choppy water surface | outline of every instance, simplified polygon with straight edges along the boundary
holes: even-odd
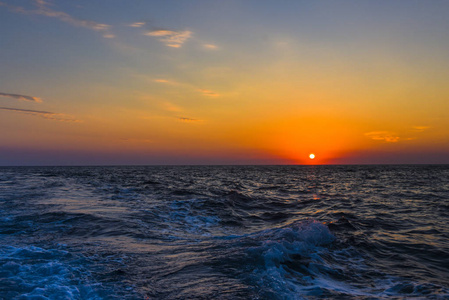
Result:
[[[449,166],[238,166],[194,166],[188,167],[58,167],[0,168],[0,299],[297,299],[312,298],[371,299],[391,297],[449,299]]]

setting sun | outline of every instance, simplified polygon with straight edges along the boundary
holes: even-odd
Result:
[[[313,160],[314,158],[315,160],[315,153],[314,155],[313,153],[309,155],[309,158]]]

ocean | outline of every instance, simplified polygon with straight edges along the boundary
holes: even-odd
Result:
[[[0,167],[0,299],[386,299],[449,299],[449,166],[440,165],[381,165],[377,166],[130,166],[108,167]]]

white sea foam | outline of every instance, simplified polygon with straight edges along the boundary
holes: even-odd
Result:
[[[312,284],[315,276],[319,275],[319,271],[316,267],[324,264],[319,253],[326,250],[325,246],[333,242],[335,238],[326,226],[319,222],[312,220],[305,221],[297,221],[281,228],[266,230],[256,233],[249,237],[260,241],[259,245],[248,249],[249,254],[253,257],[262,259],[262,264],[256,264],[254,269],[250,276],[250,280],[254,282],[263,290],[264,296],[269,297],[276,295],[277,298],[296,299],[302,299],[297,295],[304,294],[304,287],[309,288]],[[291,264],[295,264],[292,269]],[[317,294],[312,291],[312,295]]]
[[[31,246],[23,247],[1,246],[0,251],[0,290],[5,299],[11,299],[20,296],[20,299],[99,299],[100,297],[96,291],[93,283],[89,282],[86,272],[81,266],[73,266],[67,263],[73,258],[67,251],[53,249],[47,250],[39,247]]]

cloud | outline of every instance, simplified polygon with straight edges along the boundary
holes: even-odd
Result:
[[[80,122],[80,120],[73,119],[73,118],[65,114],[45,111],[41,111],[24,109],[12,108],[4,107],[0,107],[0,110],[10,111],[25,114],[37,116],[47,119],[59,121],[70,122]]]
[[[166,46],[175,48],[179,48],[192,36],[192,32],[188,30],[181,31],[177,31],[162,29],[157,29],[153,30],[150,30],[143,34],[149,36],[158,37],[159,41],[163,42]]]
[[[0,97],[4,97],[11,98],[23,101],[28,101],[40,103],[42,102],[42,99],[37,97],[22,95],[17,94],[1,93],[0,91]]]
[[[185,117],[177,117],[178,120],[182,122],[199,122],[202,120],[196,119]]]
[[[181,48],[186,41],[193,37],[193,31],[187,29],[183,30],[175,30],[154,26],[150,20],[146,22],[135,22],[127,25],[127,26],[137,28],[144,28],[143,35],[157,38],[158,40],[162,42],[168,47],[177,48]],[[217,45],[204,41],[193,39],[203,48],[209,50],[215,50],[219,48]]]
[[[395,143],[401,141],[407,141],[416,140],[417,138],[418,137],[408,136],[400,136],[393,132],[387,131],[371,131],[373,132],[368,132],[364,135],[373,140],[386,142],[387,143]],[[411,131],[418,132],[423,132],[428,129],[432,127],[429,126],[413,126]]]
[[[209,90],[203,89],[198,89],[198,91],[202,93],[204,95],[210,97],[216,97],[220,96],[219,94]]]
[[[146,23],[144,22],[137,22],[130,24],[127,26],[132,27],[139,28],[144,26]]]
[[[154,82],[173,86],[181,87],[194,90],[201,93],[203,95],[209,97],[218,97],[221,95],[217,93],[206,89],[204,89],[198,88],[192,85],[184,83],[177,82],[177,81],[160,78],[156,79],[153,79]]]
[[[418,132],[422,132],[426,130],[432,128],[429,126],[414,126],[413,129]]]
[[[92,30],[104,32],[111,28],[109,25],[96,22],[95,21],[79,19],[72,16],[64,12],[54,10],[49,7],[49,3],[43,0],[33,0],[32,2],[37,9],[31,10],[27,10],[22,7],[10,5],[0,2],[0,6],[4,6],[8,7],[12,11],[17,13],[26,14],[30,14],[41,15],[58,19],[62,21],[78,27],[83,27],[88,28]],[[108,33],[103,35],[103,36],[107,38],[111,38],[115,35]]]
[[[168,84],[176,84],[175,82],[165,79],[154,79],[154,82]]]
[[[394,133],[386,131],[372,131],[374,132],[369,132],[365,133],[365,135],[373,140],[380,141],[382,141],[390,143],[394,143],[399,141],[400,139],[401,138]]]
[[[217,46],[213,44],[203,44],[203,47],[207,49],[214,50],[218,49],[218,46]]]
[[[100,31],[109,29],[110,25],[94,22],[96,21],[84,20],[73,17],[66,13],[61,11],[56,11],[48,7],[48,2],[41,0],[34,0],[35,3],[39,10],[29,12],[42,15],[49,17],[53,17],[58,19],[64,22],[77,26],[84,27]]]
[[[158,30],[149,31],[144,35],[160,37],[162,36],[163,37],[175,35],[177,34],[177,32],[169,30],[165,30],[162,29]]]

